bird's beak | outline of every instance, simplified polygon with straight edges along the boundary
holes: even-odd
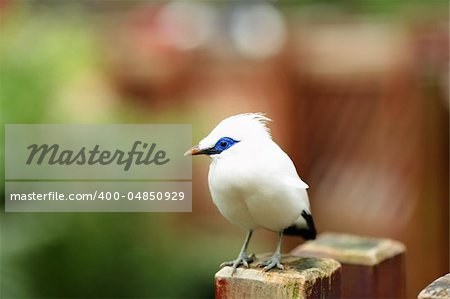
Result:
[[[184,153],[184,156],[193,155],[197,155],[202,154],[205,152],[198,146],[200,145],[197,145],[193,147]]]

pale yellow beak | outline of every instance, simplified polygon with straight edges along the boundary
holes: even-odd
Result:
[[[203,152],[198,145],[197,145],[193,147],[184,153],[184,156],[193,155],[198,155],[203,153]]]

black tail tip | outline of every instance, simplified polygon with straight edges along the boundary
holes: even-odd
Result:
[[[307,228],[301,227],[302,228],[295,226],[297,225],[293,225],[287,228],[283,231],[283,234],[288,235],[300,236],[306,240],[312,240],[316,238],[317,234],[312,216],[312,215],[308,213],[304,210],[301,215],[305,219],[307,226]]]
[[[284,235],[297,236],[299,236],[306,240],[312,240],[316,239],[316,236],[317,234],[315,229],[312,230],[307,228],[299,228],[294,225],[285,229],[283,232]]]

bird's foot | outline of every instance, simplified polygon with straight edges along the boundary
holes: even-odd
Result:
[[[264,261],[258,264],[259,267],[264,267],[263,270],[264,271],[268,271],[276,267],[277,268],[281,270],[284,270],[284,266],[281,263],[281,255],[276,253],[270,259],[266,261]]]
[[[237,267],[241,266],[239,265],[243,265],[247,268],[249,267],[249,263],[252,263],[255,259],[256,258],[254,254],[253,254],[249,256],[247,254],[243,253],[239,255],[239,257],[235,260],[231,261],[222,263],[220,266],[220,268],[227,266],[232,266],[232,276],[236,271]]]

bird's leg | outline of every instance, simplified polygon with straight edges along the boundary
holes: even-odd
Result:
[[[253,261],[255,257],[254,255],[248,256],[247,253],[247,248],[253,232],[252,230],[249,230],[239,255],[237,259],[233,261],[227,262],[222,263],[220,266],[221,268],[225,266],[232,266],[232,275],[236,272],[236,268],[241,264],[248,268],[248,263],[254,262]]]
[[[268,260],[260,263],[258,266],[263,267],[263,271],[267,271],[275,267],[281,270],[285,269],[281,263],[281,247],[283,232],[281,232],[283,231],[279,232],[279,236],[276,250],[272,257]]]

